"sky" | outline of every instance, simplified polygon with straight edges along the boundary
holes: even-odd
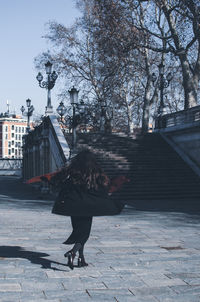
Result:
[[[47,104],[47,90],[39,87],[36,78],[38,72],[35,68],[34,63],[34,58],[39,54],[51,47],[43,37],[47,32],[48,27],[47,23],[54,20],[67,26],[72,25],[79,13],[76,8],[74,0],[0,0],[0,35],[1,39],[0,48],[0,112],[4,112],[8,109],[6,104],[8,99],[10,106],[10,111],[21,114],[20,108],[23,104],[26,108],[26,99],[30,98],[35,109],[35,113],[41,115],[45,113],[45,107]],[[57,96],[59,92],[59,87],[55,85],[52,91],[52,103],[54,110],[58,107],[59,101]],[[45,80],[47,74],[43,74]]]

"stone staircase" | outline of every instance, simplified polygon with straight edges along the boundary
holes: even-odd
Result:
[[[159,200],[185,200],[194,199],[199,200],[200,194],[200,179],[193,171],[165,141],[158,133],[154,134],[148,134],[134,138],[116,134],[84,133],[78,133],[77,138],[77,150],[88,148],[95,153],[98,160],[107,175],[111,178],[120,175],[126,175],[132,181],[124,185],[120,193],[122,199],[128,203],[134,202]],[[70,134],[66,134],[66,140],[70,146],[72,138]]]

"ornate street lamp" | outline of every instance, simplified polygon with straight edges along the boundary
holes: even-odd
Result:
[[[76,107],[78,104],[78,95],[79,91],[74,87],[72,87],[72,89],[68,91],[70,95],[70,100],[72,107],[72,127],[73,135],[72,133],[73,138],[72,143],[72,148],[74,154],[75,152],[77,138],[76,133],[76,114],[75,110],[76,112]]]
[[[76,129],[82,120],[83,117],[85,113],[85,104],[83,100],[82,99],[79,103],[78,100],[78,95],[79,91],[74,87],[72,87],[72,89],[68,91],[70,95],[70,100],[72,111],[72,117],[69,115],[68,114],[65,116],[66,112],[70,110],[64,106],[63,102],[61,101],[57,109],[57,113],[60,115],[61,119],[62,123],[64,115],[65,117],[66,125],[70,120],[70,123],[72,127],[72,148],[71,155],[75,155],[76,153],[76,148],[77,138]]]
[[[51,103],[51,90],[54,86],[58,76],[56,72],[54,70],[52,73],[52,64],[49,60],[45,65],[45,68],[47,76],[47,81],[43,81],[43,75],[39,72],[36,78],[38,80],[40,88],[46,88],[47,90],[47,104],[45,112],[46,115],[53,113],[53,107]]]
[[[65,114],[67,110],[67,109],[62,101],[61,101],[59,105],[56,110],[58,114],[59,114],[61,118],[61,122],[63,122],[63,117]]]
[[[164,107],[164,88],[167,88],[169,85],[172,79],[172,75],[170,71],[167,75],[166,77],[164,73],[164,69],[165,65],[162,63],[158,65],[159,70],[159,74],[158,78],[154,72],[152,75],[152,80],[154,87],[158,87],[160,91],[160,102],[158,110],[158,116],[162,116],[163,115]]]
[[[32,116],[34,109],[33,105],[31,105],[31,101],[32,100],[28,99],[27,98],[26,103],[28,109],[29,110],[25,111],[25,108],[22,104],[20,111],[21,109],[22,115],[28,116],[27,117],[27,127],[26,132],[28,133],[30,130],[30,117]]]

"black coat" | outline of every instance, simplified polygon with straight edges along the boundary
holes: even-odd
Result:
[[[120,213],[123,207],[123,206],[119,201],[115,200],[110,196],[108,194],[105,188],[101,188],[97,190],[89,190],[80,185],[74,185],[69,182],[64,185],[59,194],[53,206],[52,213],[60,215],[69,216],[96,216],[115,215]]]

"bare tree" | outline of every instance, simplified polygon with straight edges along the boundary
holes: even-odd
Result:
[[[138,46],[147,48],[159,53],[171,54],[179,59],[182,72],[184,95],[185,100],[184,105],[185,109],[197,105],[197,94],[200,78],[200,3],[196,0],[151,0],[147,1],[141,0],[135,1],[129,0],[125,0],[126,6],[127,4],[132,11],[137,11],[145,8],[145,9],[149,11],[149,15],[145,17],[145,22],[141,22],[140,18],[135,25],[139,31],[145,32],[151,39],[143,45],[143,41]]]

